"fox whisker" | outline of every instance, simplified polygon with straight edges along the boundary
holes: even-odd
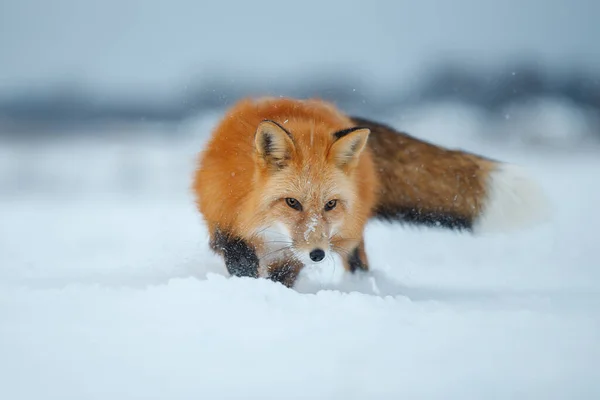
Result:
[[[328,260],[333,264],[333,268],[331,277],[332,279],[335,275],[336,270],[336,266],[335,259],[334,259],[332,254],[330,252],[328,255]]]
[[[350,256],[352,252],[344,248],[338,246],[332,245],[332,248],[335,252],[344,254],[345,255]]]
[[[288,236],[280,232],[278,232],[267,227],[262,229],[253,235],[254,236],[259,236],[264,233],[269,234],[276,235],[286,239],[289,239]]]
[[[280,248],[270,252],[263,255],[259,258],[259,261],[261,261],[265,258],[272,255],[277,253],[281,251],[287,250],[288,249],[292,247],[290,246],[285,246],[287,247]]]
[[[293,241],[280,241],[274,240],[272,241],[266,241],[262,243],[267,244],[277,244],[282,243],[290,245],[294,244],[291,242]]]

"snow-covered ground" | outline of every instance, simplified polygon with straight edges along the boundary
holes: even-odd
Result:
[[[201,118],[182,128],[191,134],[175,142],[157,138],[141,141],[139,134],[130,139],[59,141],[44,143],[0,142],[0,399],[232,399],[596,399],[600,397],[600,267],[598,244],[600,159],[597,151],[559,153],[480,142],[472,132],[483,128],[476,119],[466,117],[458,121],[444,118],[405,121],[413,134],[522,164],[543,184],[554,208],[554,219],[548,224],[511,235],[480,237],[373,223],[368,227],[367,246],[373,270],[371,276],[347,277],[333,261],[319,271],[308,271],[294,291],[265,280],[229,278],[220,261],[208,251],[206,233],[187,190],[194,158],[214,120]]]

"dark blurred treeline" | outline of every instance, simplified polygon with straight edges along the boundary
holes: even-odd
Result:
[[[317,96],[335,102],[349,112],[362,114],[383,113],[402,107],[415,107],[421,104],[439,101],[456,101],[477,107],[493,116],[501,112],[508,104],[542,98],[565,100],[574,106],[584,108],[596,118],[600,118],[600,77],[575,71],[552,74],[534,65],[522,65],[494,70],[472,69],[457,65],[446,64],[437,66],[424,73],[424,77],[407,90],[389,90],[384,93],[374,94],[367,85],[361,84],[361,79],[350,74],[338,73],[309,74],[282,81],[261,80],[243,81],[229,77],[214,76],[197,80],[198,84],[188,86],[180,95],[168,97],[151,96],[147,93],[120,98],[110,98],[89,92],[76,85],[57,86],[51,89],[26,91],[17,95],[0,97],[0,134],[51,134],[61,128],[72,126],[90,126],[117,123],[131,124],[152,122],[167,123],[177,123],[207,111],[219,110],[246,96],[279,95],[303,98]],[[2,129],[3,124],[11,129]]]

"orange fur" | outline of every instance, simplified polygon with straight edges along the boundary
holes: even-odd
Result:
[[[272,278],[290,286],[314,248],[341,254],[346,270],[368,269],[363,236],[364,227],[370,218],[386,218],[430,225],[464,228],[470,228],[485,209],[488,180],[499,163],[466,152],[449,150],[430,144],[371,121],[348,116],[329,103],[315,99],[266,98],[257,100],[245,99],[233,106],[219,123],[201,154],[193,185],[198,207],[207,224],[213,249],[224,256],[229,270],[234,275],[263,276]],[[238,272],[235,263],[250,265],[257,273]],[[337,199],[334,209],[326,210],[326,203]],[[290,205],[286,199],[297,200]]]

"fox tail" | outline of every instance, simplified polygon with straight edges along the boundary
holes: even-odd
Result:
[[[368,127],[371,131],[367,143],[373,156],[380,186],[374,218],[420,225],[435,226],[470,231],[475,234],[506,232],[534,226],[549,220],[550,216],[549,202],[540,185],[532,179],[524,169],[518,166],[490,159],[483,156],[459,150],[453,150],[432,144],[395,130],[388,126],[368,120],[354,117],[353,121],[357,126]]]

